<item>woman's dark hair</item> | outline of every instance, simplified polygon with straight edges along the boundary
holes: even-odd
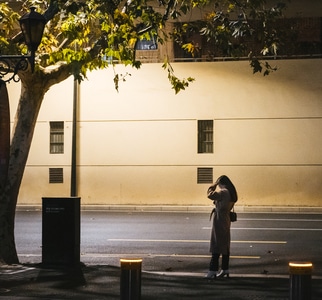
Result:
[[[217,180],[215,184],[216,185],[220,184],[226,186],[231,196],[231,198],[233,202],[237,202],[238,198],[237,192],[235,187],[234,185],[228,177],[229,176],[223,175],[217,179]]]

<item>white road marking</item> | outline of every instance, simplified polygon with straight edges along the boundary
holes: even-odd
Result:
[[[272,219],[272,218],[267,219],[255,218],[238,218],[238,221],[278,221],[300,222],[322,222],[322,219],[292,219],[288,218],[286,219],[276,218]]]
[[[21,265],[5,265],[0,267],[0,274],[3,275],[12,275],[28,271],[33,270],[36,268],[30,267],[25,267]]]
[[[171,276],[176,276],[181,277],[179,276],[188,277],[204,277],[205,275],[205,273],[195,272],[168,272],[148,271],[142,271],[145,273],[158,275]],[[255,278],[279,278],[288,279],[289,277],[289,275],[285,275],[263,274],[238,274],[230,273],[231,278],[232,277]]]
[[[268,227],[270,228],[232,228],[230,229],[237,230],[260,230],[277,231],[322,231],[322,228],[272,228]]]
[[[245,228],[247,227],[231,227],[231,230],[262,230],[279,231],[322,231],[322,228],[276,228],[268,227],[270,228],[259,227],[255,228],[257,227]],[[202,227],[203,230],[211,230],[211,227]]]
[[[81,256],[84,257],[89,257],[110,258],[122,258],[126,257],[129,258],[138,258],[136,257],[145,258],[165,257],[186,258],[207,258],[207,259],[211,258],[211,255],[199,255],[179,254],[158,254],[148,253],[150,254],[144,253],[139,253],[133,254],[134,253],[125,254],[127,253],[121,254],[117,253],[113,254],[103,253],[82,253]],[[233,255],[229,258],[236,259],[259,259],[262,257],[258,256],[233,256]]]
[[[104,253],[81,253],[81,257],[88,258],[125,258],[123,257],[132,258],[138,258],[136,257],[145,258],[166,257],[187,258],[206,258],[208,259],[212,257],[209,255],[199,255],[177,254],[155,254],[149,253],[151,254],[143,253],[138,254],[128,253],[121,254],[119,253],[112,254]],[[258,256],[233,256],[233,255],[229,257],[235,259],[259,259],[262,257]],[[17,256],[22,257],[40,257],[43,255],[37,254],[20,254]]]
[[[127,242],[147,242],[154,243],[152,242],[169,243],[209,243],[209,240],[168,240],[150,239],[108,239],[108,241]],[[237,241],[239,240],[235,241],[233,239],[232,243],[249,243],[256,244],[254,243],[263,244],[285,244],[288,242],[284,241]]]

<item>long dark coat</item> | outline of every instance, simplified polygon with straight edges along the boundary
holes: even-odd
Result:
[[[230,243],[231,239],[230,230],[231,225],[230,216],[230,210],[234,207],[234,202],[231,201],[231,197],[229,191],[224,187],[218,187],[211,186],[208,190],[208,198],[214,200],[215,207],[215,211],[213,214],[213,224],[211,233],[210,248],[210,253],[215,253],[227,255],[230,253]]]

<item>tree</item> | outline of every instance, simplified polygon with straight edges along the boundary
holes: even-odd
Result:
[[[21,84],[21,94],[11,135],[11,142],[9,142],[8,124],[10,124],[8,98],[3,91],[4,83],[0,82],[0,116],[1,124],[0,155],[8,157],[8,162],[0,165],[0,261],[10,264],[18,262],[14,236],[14,220],[18,196],[38,114],[45,94],[52,85],[59,83],[72,76],[79,81],[86,77],[86,72],[92,70],[113,67],[117,62],[139,68],[142,63],[136,59],[136,44],[141,38],[150,39],[152,35],[160,44],[172,39],[193,56],[199,51],[187,37],[193,30],[201,33],[208,41],[212,41],[217,47],[224,50],[226,54],[238,56],[246,51],[245,42],[255,36],[260,46],[256,54],[253,49],[249,54],[250,62],[254,72],[262,72],[266,75],[273,70],[269,63],[260,61],[257,57],[270,53],[275,55],[280,43],[273,21],[282,16],[283,4],[265,8],[265,0],[212,1],[206,0],[160,0],[156,1],[140,0],[91,0],[87,1],[39,0],[28,0],[22,7],[22,11],[27,12],[30,6],[35,6],[39,12],[43,13],[47,22],[42,42],[38,50],[34,72],[29,68],[18,73]],[[17,26],[19,15],[4,3],[0,3],[0,18],[2,34],[0,38],[0,54],[26,54],[27,50]],[[177,78],[169,60],[165,57],[163,68],[166,69],[169,80],[176,93],[188,87],[193,78],[181,79]],[[191,24],[184,21],[184,16],[196,9],[206,11],[204,20]],[[181,27],[173,27],[173,32],[167,32],[166,22],[181,21]],[[114,80],[116,89],[123,78],[120,74],[115,74]],[[0,71],[5,67],[0,65]]]

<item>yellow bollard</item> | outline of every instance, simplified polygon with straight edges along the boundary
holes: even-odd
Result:
[[[141,273],[142,259],[120,259],[121,269],[120,295],[120,300],[141,300]]]
[[[311,300],[311,277],[313,266],[312,262],[289,262],[290,284],[290,300]]]

